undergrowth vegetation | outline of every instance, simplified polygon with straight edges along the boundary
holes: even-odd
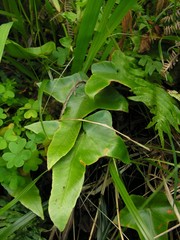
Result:
[[[180,239],[180,183],[179,179],[180,137],[180,92],[179,68],[180,42],[180,3],[175,0],[156,0],[152,1],[140,0],[97,0],[35,0],[22,1],[1,0],[0,5],[0,118],[0,181],[1,185],[0,206],[0,239],[34,239],[38,240],[95,239],[99,240],[112,239],[169,240]]]

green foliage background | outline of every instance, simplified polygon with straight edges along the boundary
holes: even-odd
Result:
[[[94,0],[64,1],[53,0],[39,1],[19,1],[3,0],[0,4],[0,59],[2,67],[0,71],[0,183],[6,191],[1,197],[5,200],[0,211],[3,223],[0,230],[0,239],[24,238],[20,230],[30,226],[33,236],[26,236],[26,239],[44,239],[46,230],[49,226],[49,217],[54,225],[48,237],[52,239],[56,228],[58,236],[67,240],[79,224],[72,224],[76,219],[78,204],[84,196],[91,202],[92,185],[99,181],[90,178],[92,169],[103,169],[98,174],[98,178],[102,179],[100,195],[96,194],[96,214],[92,213],[91,229],[87,240],[94,231],[94,239],[123,239],[125,235],[132,237],[134,228],[137,234],[137,239],[171,239],[179,236],[177,231],[166,233],[169,227],[176,229],[180,220],[179,207],[179,135],[180,131],[179,82],[174,73],[179,55],[179,12],[180,6],[177,1],[149,1],[121,0],[98,1]],[[137,185],[133,184],[133,196],[127,183],[128,169],[135,168],[135,180],[140,174],[145,186],[140,193],[136,192]],[[30,211],[23,216],[18,214],[21,205],[23,205]],[[9,220],[6,214],[12,215],[12,206],[19,217]],[[36,216],[40,217],[41,229],[35,227]],[[43,197],[44,181],[48,186]],[[84,189],[91,187],[88,195]],[[140,116],[137,129],[136,119]],[[112,212],[108,213],[107,208],[112,208]]]

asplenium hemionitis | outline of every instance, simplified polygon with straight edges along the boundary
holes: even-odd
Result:
[[[159,85],[155,83],[148,81],[148,77],[145,71],[136,64],[136,59],[132,57],[126,55],[121,51],[119,50],[114,52],[112,56],[112,61],[101,62],[96,64],[92,65],[92,75],[88,81],[86,85],[86,93],[89,97],[93,98],[103,89],[107,87],[110,83],[114,81],[124,85],[131,89],[129,90],[136,95],[128,98],[134,101],[143,102],[149,109],[153,116],[151,121],[148,125],[148,127],[156,126],[154,127],[158,132],[161,142],[162,146],[164,146],[164,133],[169,134],[171,130],[171,126],[178,132],[180,132],[179,126],[180,122],[180,111],[177,104],[176,100],[172,98],[168,92]]]

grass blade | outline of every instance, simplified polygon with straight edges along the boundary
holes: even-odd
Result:
[[[99,13],[103,0],[88,0],[84,14],[80,27],[76,43],[76,46],[74,54],[74,60],[72,66],[72,73],[74,73],[80,71],[82,67],[87,50],[88,46],[94,32],[94,30],[98,17]]]
[[[9,23],[2,24],[0,27],[0,37],[1,35],[0,42],[0,63],[1,61],[4,49],[8,35],[11,28],[13,24],[13,22],[9,22]]]
[[[41,174],[35,179],[24,188],[18,195],[19,196],[17,196],[11,201],[2,208],[0,210],[0,215],[4,214],[5,212],[13,206],[28,192],[35,184],[47,171],[46,171]]]
[[[35,218],[37,218],[37,215],[30,211],[16,221],[9,226],[4,228],[0,230],[0,238],[1,240],[5,240],[9,238],[8,237],[16,231],[19,230],[19,229],[24,227],[28,224]],[[43,205],[44,209],[45,210],[46,210],[48,205],[46,201]]]
[[[152,240],[154,239],[152,235],[150,234],[148,229],[146,225],[144,223],[138,211],[130,197],[125,187],[123,182],[119,176],[116,168],[115,161],[111,161],[110,164],[110,172],[115,185],[123,200],[126,206],[134,219],[135,219],[137,226],[139,229],[141,233],[144,238],[144,239],[148,240]]]
[[[102,21],[98,30],[95,35],[90,48],[87,58],[84,65],[83,70],[86,73],[92,63],[93,60],[99,50],[105,41],[108,36],[112,33],[117,26],[118,26],[125,15],[133,6],[136,2],[135,0],[130,0],[127,2],[126,0],[122,0],[118,5],[110,17],[108,16],[108,12],[109,13],[107,8],[106,7],[102,17]],[[107,4],[108,8],[109,6],[109,1]]]

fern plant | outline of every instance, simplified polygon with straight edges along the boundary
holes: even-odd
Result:
[[[171,6],[165,10],[166,16],[162,18],[161,17],[160,23],[163,30],[163,36],[162,41],[163,39],[171,41],[171,44],[166,54],[165,60],[162,58],[163,65],[162,70],[162,74],[166,79],[167,80],[169,75],[169,71],[174,68],[177,63],[179,59],[180,52],[179,37],[178,38],[180,31],[180,7],[178,3],[176,9],[174,5]]]
[[[112,62],[96,63],[98,64],[93,65],[92,70],[93,74],[90,78],[86,85],[86,92],[89,96],[94,98],[100,91],[109,85],[113,81],[118,82],[128,87],[136,96],[130,96],[129,99],[136,101],[142,102],[149,108],[151,113],[154,115],[151,122],[149,123],[148,127],[155,125],[155,128],[158,132],[161,142],[162,146],[164,146],[164,138],[163,133],[170,133],[171,126],[175,128],[177,132],[180,132],[179,126],[180,122],[180,111],[174,99],[161,87],[154,83],[149,82],[144,80],[145,76],[145,72],[135,64],[135,58],[127,56],[121,51],[116,51],[113,55]]]
[[[43,138],[35,143],[37,147],[38,142],[45,147],[43,154],[47,153],[47,168],[52,171],[52,187],[49,202],[49,214],[52,221],[59,230],[63,231],[75,206],[83,185],[87,166],[94,164],[102,157],[110,159],[110,173],[127,208],[133,218],[131,226],[137,230],[141,239],[152,240],[157,234],[161,234],[159,227],[162,219],[153,221],[157,215],[152,215],[150,220],[157,223],[153,228],[148,229],[148,224],[141,215],[142,209],[146,212],[146,208],[140,208],[138,201],[153,209],[152,205],[146,203],[144,198],[130,197],[120,177],[117,172],[115,164],[111,164],[115,159],[123,164],[132,164],[123,136],[149,151],[149,148],[134,141],[113,128],[113,121],[111,111],[119,111],[128,112],[128,106],[129,100],[143,103],[149,108],[152,118],[147,127],[154,127],[160,137],[161,145],[165,146],[166,133],[168,135],[172,148],[177,181],[177,164],[176,153],[172,143],[171,129],[174,128],[179,134],[180,114],[177,101],[158,84],[152,73],[156,70],[159,75],[160,63],[153,61],[151,57],[146,55],[139,61],[140,67],[136,62],[135,57],[131,57],[119,50],[114,52],[110,61],[101,61],[92,65],[92,63],[99,53],[111,33],[116,30],[120,22],[129,9],[136,6],[135,0],[127,1],[118,1],[114,0],[102,1],[91,0],[83,2],[86,6],[77,36],[73,62],[71,68],[71,75],[64,77],[54,78],[49,72],[50,80],[43,80],[38,84],[39,88],[38,102],[30,102],[22,108],[27,110],[25,118],[36,116],[37,104],[39,108],[40,120],[25,127],[35,133],[27,135],[29,139],[27,147],[25,140],[21,139],[14,143],[9,144],[9,149],[3,150],[3,161],[8,163],[7,167],[12,166],[12,159],[16,168],[23,167],[29,171],[37,169],[38,161],[33,154],[31,159],[36,161],[36,166],[30,160],[30,165],[16,162],[21,152],[24,160],[28,163],[24,157],[24,151],[29,154],[28,148],[34,148],[32,143],[35,135]],[[62,61],[61,51],[54,52],[56,47],[54,42],[48,42],[40,47],[32,48],[24,48],[15,42],[3,40],[3,48],[6,43],[6,53],[15,58],[33,60],[38,58],[47,59],[54,54],[56,58],[61,60],[59,65],[64,65],[66,58]],[[43,218],[43,211],[40,196],[35,184],[40,176],[32,182],[29,175],[29,185],[18,189],[17,193],[12,195],[16,197],[15,202],[19,200],[32,211]],[[43,121],[41,109],[43,93],[47,94],[63,106],[59,118],[54,120]],[[60,11],[60,1],[51,1],[55,10]],[[116,88],[117,84],[124,85],[128,91],[127,97],[120,88]],[[64,42],[64,37],[60,41],[62,46],[70,49],[71,43]],[[1,122],[6,118],[4,111],[0,111]],[[12,24],[5,27],[7,35]],[[126,218],[122,226],[128,227]],[[64,73],[70,65],[71,61],[62,72]],[[173,64],[175,56],[168,62]],[[113,50],[111,45],[108,51],[108,54]],[[64,1],[64,5],[72,2],[70,1]],[[6,171],[3,176],[6,181]],[[102,9],[102,16],[98,15]],[[68,37],[72,34],[67,31]],[[0,214],[5,211],[3,207]],[[167,224],[163,229],[167,230]],[[4,229],[8,235],[8,229]],[[149,17],[146,22],[148,26]],[[168,222],[173,218],[168,218]],[[89,27],[87,32],[87,23]],[[138,1],[142,3],[146,1]],[[30,168],[32,164],[34,168]],[[126,216],[126,208],[124,211]],[[1,50],[0,59],[2,54]]]
[[[174,67],[177,63],[179,59],[180,51],[180,47],[178,42],[176,42],[174,47],[171,49],[171,53],[169,54],[169,58],[164,62],[161,72],[163,76],[167,77],[168,72],[172,69],[174,68]]]

